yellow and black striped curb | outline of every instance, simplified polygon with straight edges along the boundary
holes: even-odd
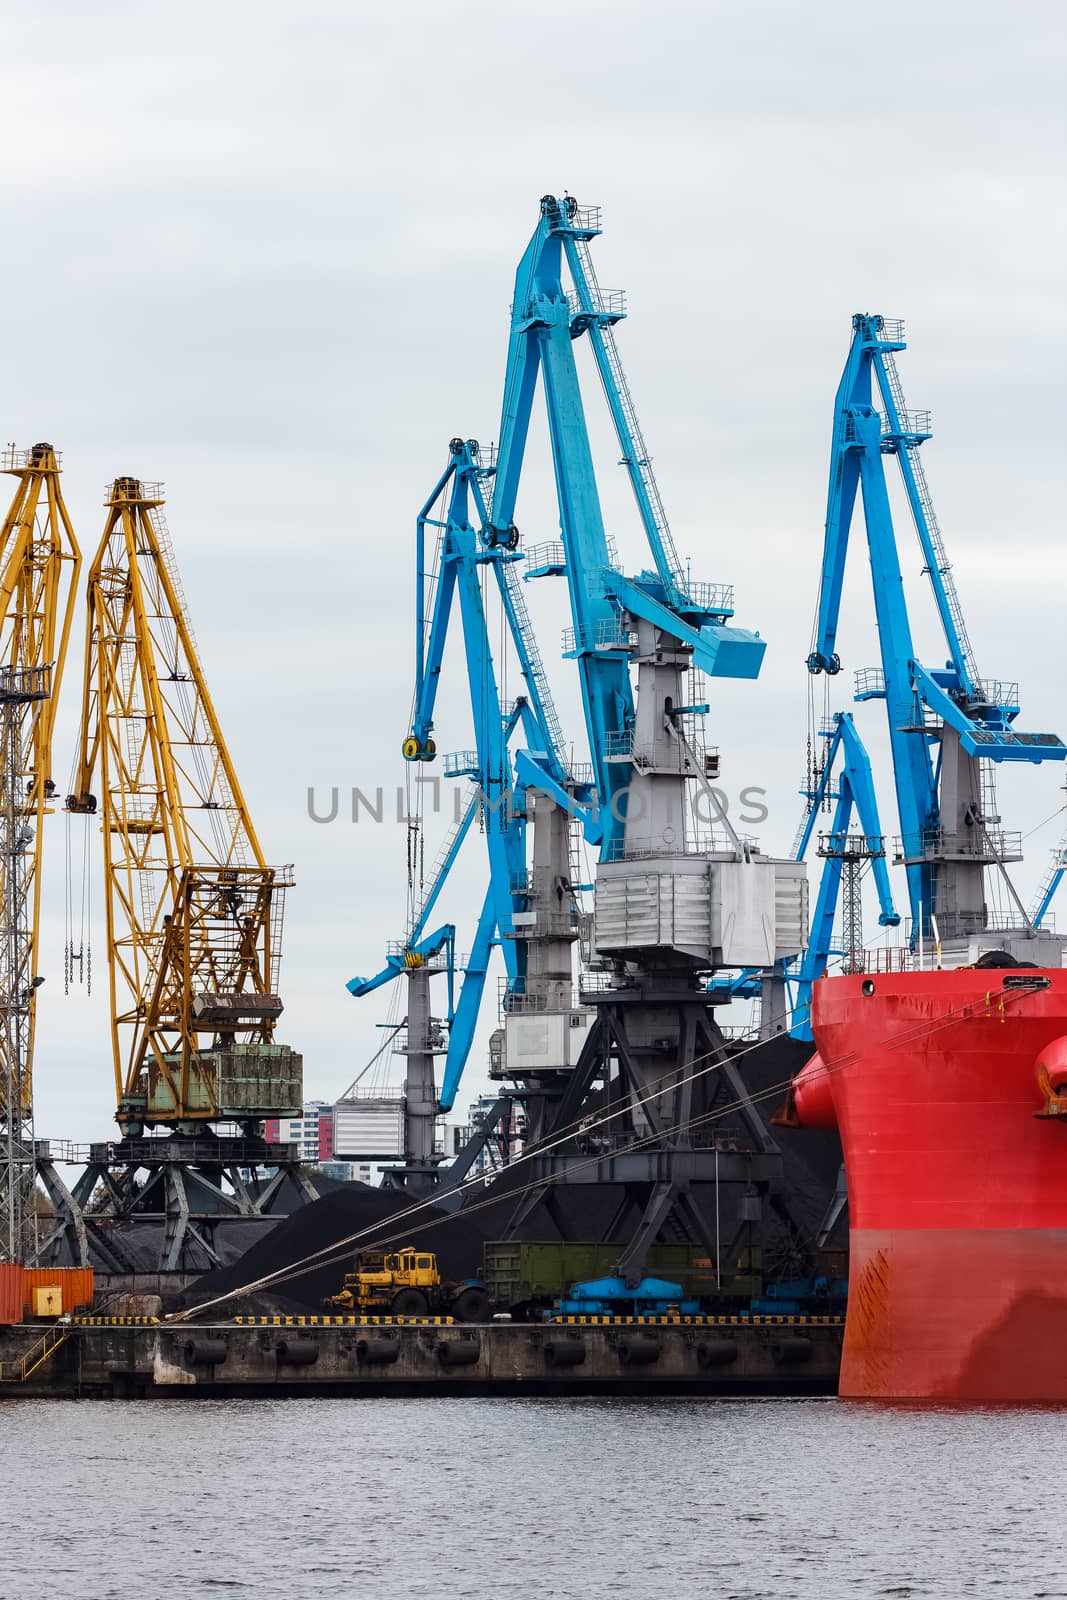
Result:
[[[685,1315],[629,1316],[605,1314],[591,1315],[567,1314],[548,1318],[550,1325],[584,1325],[710,1326],[838,1326],[844,1323],[842,1315],[742,1315],[722,1316]],[[377,1316],[290,1316],[276,1315],[242,1316],[233,1317],[234,1324],[241,1326],[299,1326],[320,1327],[363,1326],[455,1326],[455,1318],[447,1316],[403,1317]],[[80,1326],[159,1326],[161,1319],[151,1316],[85,1316],[72,1318],[72,1324]]]
[[[375,1326],[383,1325],[437,1326],[454,1324],[455,1318],[448,1316],[391,1317],[387,1316],[291,1316],[268,1315],[264,1316],[236,1316],[233,1320],[236,1325],[253,1326]]]
[[[152,1316],[77,1316],[72,1318],[72,1322],[76,1325],[106,1326],[119,1325],[159,1325],[160,1318]]]
[[[647,1326],[732,1326],[773,1325],[777,1326],[842,1325],[844,1320],[843,1316],[823,1315],[769,1315],[731,1316],[671,1315],[653,1316],[578,1315],[557,1315],[551,1319],[552,1324],[585,1325],[639,1324]]]

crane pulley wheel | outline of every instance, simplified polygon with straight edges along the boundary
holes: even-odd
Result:
[[[825,672],[831,675],[838,673],[841,667],[841,662],[838,654],[834,653],[831,657],[827,658],[817,651],[813,651],[807,659],[807,666],[810,673],[814,675]]]

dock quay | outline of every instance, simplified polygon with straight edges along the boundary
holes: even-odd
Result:
[[[839,1317],[647,1318],[567,1317],[552,1322],[460,1324],[438,1316],[414,1319],[260,1316],[215,1323],[159,1322],[144,1318],[86,1318],[49,1326],[23,1324],[0,1329],[0,1399],[31,1396],[123,1399],[343,1395],[632,1393],[828,1395],[836,1392],[845,1319]]]

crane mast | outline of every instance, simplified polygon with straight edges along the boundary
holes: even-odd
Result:
[[[33,1064],[36,1024],[36,992],[43,979],[37,972],[41,908],[42,824],[55,791],[51,775],[53,723],[71,625],[80,554],[60,488],[60,459],[49,443],[39,443],[24,452],[10,447],[3,453],[3,470],[18,481],[0,536],[0,733],[3,781],[0,797],[0,1224],[0,1260],[29,1261],[36,1257],[36,1148],[33,1117]]]

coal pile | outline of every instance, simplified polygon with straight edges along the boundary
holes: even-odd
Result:
[[[342,1185],[278,1223],[235,1263],[203,1275],[182,1299],[186,1307],[232,1292],[269,1275],[288,1271],[323,1249],[332,1252],[321,1263],[256,1295],[261,1310],[268,1300],[302,1312],[321,1312],[323,1299],[339,1291],[344,1273],[350,1270],[357,1245],[340,1242],[369,1229],[358,1242],[358,1249],[374,1249],[389,1240],[394,1247],[410,1243],[436,1253],[442,1277],[447,1280],[480,1275],[484,1240],[492,1235],[482,1221],[489,1213],[480,1211],[471,1216],[427,1206],[408,1222],[390,1224],[392,1218],[409,1208],[413,1201],[401,1193],[356,1183]],[[236,1299],[220,1311],[224,1316],[247,1309]],[[513,1203],[506,1203],[505,1214],[509,1214]]]
[[[91,1264],[99,1274],[160,1274],[168,1240],[163,1222],[133,1218],[95,1217],[86,1217],[86,1230]],[[242,1259],[253,1244],[274,1229],[276,1222],[268,1217],[259,1219],[246,1218],[222,1220],[212,1227],[212,1248],[223,1263],[232,1264]],[[183,1252],[182,1271],[207,1271],[214,1265],[208,1253],[195,1239],[189,1239]],[[73,1258],[62,1264],[75,1265]]]

